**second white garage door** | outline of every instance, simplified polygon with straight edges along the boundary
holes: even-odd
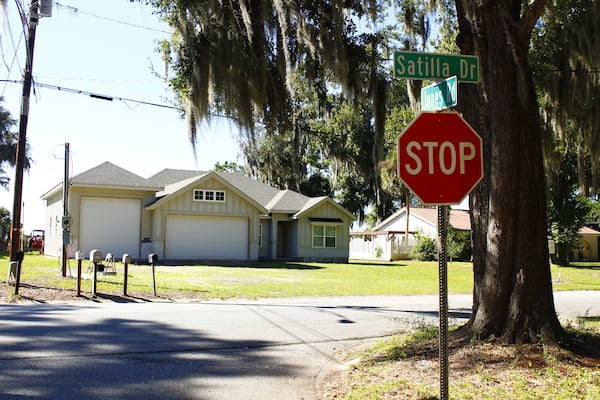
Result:
[[[246,260],[248,256],[248,218],[213,217],[201,216],[168,216],[166,222],[166,239],[165,258],[170,259],[186,259],[191,260],[198,259],[225,259]]]

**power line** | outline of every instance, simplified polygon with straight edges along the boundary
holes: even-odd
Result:
[[[121,97],[110,95],[101,94],[93,92],[61,86],[42,83],[35,81],[34,86],[56,90],[69,93],[84,95],[96,99],[107,101],[121,101],[131,109],[136,107],[131,107],[126,103],[135,103],[138,105],[145,105],[181,111],[185,111],[180,107],[171,105],[156,103],[152,102]],[[238,120],[235,117],[217,113],[210,113],[208,114],[214,117],[225,118],[232,120]],[[0,80],[0,82],[21,84],[24,82],[20,80]]]
[[[115,100],[125,102],[123,103],[129,102],[146,105],[177,110],[181,110],[181,108],[175,106],[133,99],[121,97],[110,95],[106,95],[83,90],[66,87],[63,86],[53,85],[39,82],[35,81],[34,85],[42,88],[47,88],[70,93],[83,95],[94,98],[102,100],[111,101]],[[24,83],[20,80],[0,80],[0,82],[15,83]]]
[[[56,8],[62,8],[70,10],[74,13],[78,13],[90,16],[96,18],[133,27],[147,30],[152,31],[170,34],[173,32],[155,28],[153,28],[128,22],[112,18],[99,15],[86,11],[79,9],[79,8],[55,2]]]

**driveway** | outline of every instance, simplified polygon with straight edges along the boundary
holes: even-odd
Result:
[[[437,321],[437,296],[353,297],[151,303],[86,302],[16,305],[0,305],[0,398],[21,399],[166,399],[247,400],[314,399],[316,386],[321,376],[330,369],[343,367],[338,361],[341,352],[426,321]],[[556,295],[557,309],[565,315],[600,315],[600,292],[561,292]],[[471,295],[452,295],[449,300],[451,319],[457,321],[469,316]]]

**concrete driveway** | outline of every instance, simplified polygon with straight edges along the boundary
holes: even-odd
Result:
[[[0,399],[167,399],[246,400],[315,399],[315,387],[321,375],[330,368],[342,367],[335,354],[424,321],[437,322],[437,296],[393,296],[216,301],[207,302],[139,303],[89,302],[16,305],[0,305]],[[566,315],[600,315],[600,292],[569,292],[568,296],[557,293],[557,308]],[[457,295],[449,298],[451,319],[456,321],[468,317],[471,305],[471,295]]]

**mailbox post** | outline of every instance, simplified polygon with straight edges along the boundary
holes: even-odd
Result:
[[[92,293],[92,297],[96,297],[97,289],[97,279],[98,265],[102,260],[102,252],[99,250],[92,250],[90,253],[90,258],[89,256],[90,262],[94,263],[93,264],[93,274]]]
[[[16,270],[15,284],[15,288],[14,292],[15,296],[18,295],[20,282],[20,277],[22,264],[24,257],[24,253],[22,250],[18,250],[16,254],[17,263]]]
[[[123,296],[127,296],[128,273],[128,266],[131,262],[131,256],[128,254],[123,254],[122,259],[122,261],[124,265],[124,279],[123,292]]]
[[[76,252],[75,256],[77,261],[77,289],[76,296],[79,297],[81,296],[81,290],[82,268],[82,261],[85,257],[84,252],[80,250]]]
[[[158,255],[154,253],[152,253],[148,255],[148,262],[151,263],[152,270],[153,290],[153,291],[155,298],[157,294],[156,291],[155,271],[155,267],[158,261]]]

